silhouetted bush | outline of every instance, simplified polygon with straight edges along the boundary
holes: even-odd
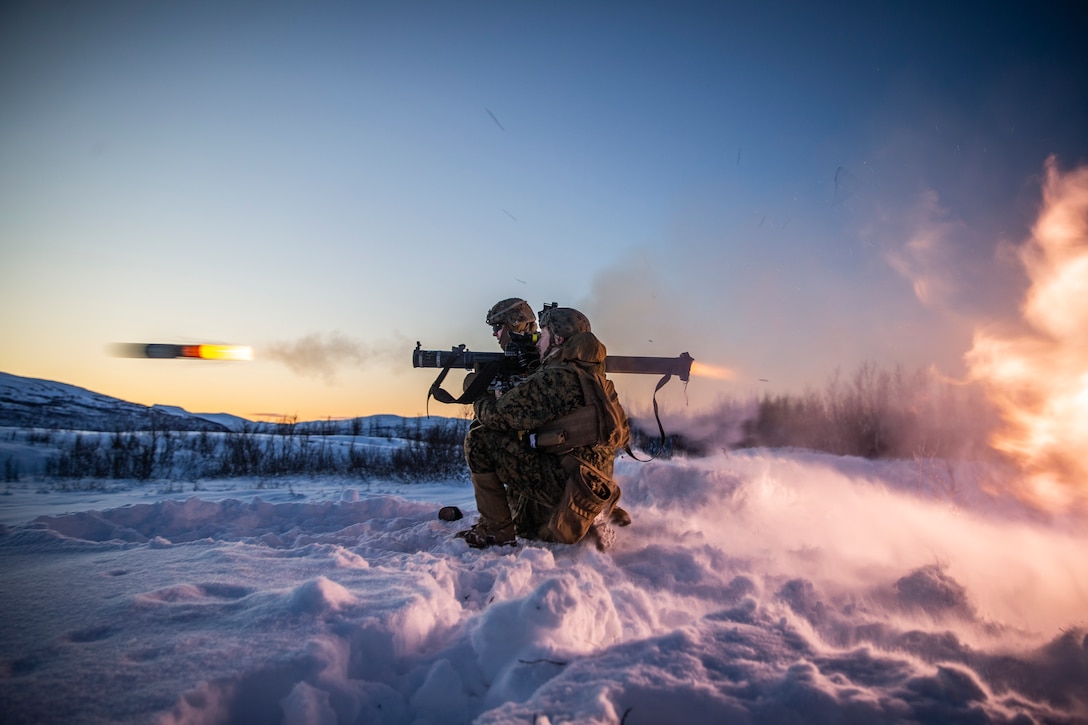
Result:
[[[344,440],[330,420],[311,428],[288,420],[261,428],[256,425],[237,432],[117,431],[110,433],[79,433],[60,445],[58,453],[47,461],[45,476],[65,480],[110,479],[192,479],[210,477],[249,477],[274,478],[301,475],[356,475],[364,477],[391,477],[409,481],[436,477],[467,476],[461,444],[469,421],[458,419],[422,420],[404,419],[392,430],[382,430],[390,445],[380,447]],[[361,430],[361,424],[348,424],[351,430]]]
[[[713,450],[754,447],[794,447],[868,458],[927,458],[969,456],[987,449],[986,438],[996,419],[979,390],[941,380],[922,369],[908,375],[899,366],[890,372],[867,362],[846,382],[836,372],[822,393],[810,390],[800,394],[769,394],[750,402],[726,401],[713,411],[696,415],[666,426],[667,436],[663,444],[657,431],[644,421],[633,421],[633,444],[652,455],[663,457],[679,454],[700,455]]]
[[[7,456],[4,461],[4,482],[16,482],[20,479],[21,469],[19,461],[10,456]]]
[[[667,434],[663,437],[657,429],[647,430],[637,421],[631,420],[631,447],[640,451],[653,458],[669,459],[675,456],[701,456],[706,455],[710,446],[704,441],[699,441],[693,437],[680,434]]]

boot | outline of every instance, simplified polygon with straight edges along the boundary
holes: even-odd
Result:
[[[517,537],[531,539],[539,539],[538,532],[542,525],[546,527],[551,511],[538,502],[523,495],[511,500],[512,515]]]
[[[482,549],[491,546],[516,546],[516,535],[505,488],[496,473],[471,474],[479,516],[478,522],[469,529],[459,532],[457,536],[464,539],[470,547]]]
[[[618,505],[622,492],[618,485],[613,484],[613,491],[609,503],[605,506],[605,511],[609,513],[609,518],[611,523],[621,527],[629,526],[632,522],[632,518],[629,513]]]
[[[626,510],[618,506],[614,506],[610,515],[611,523],[623,527],[630,525],[632,522],[632,517]]]

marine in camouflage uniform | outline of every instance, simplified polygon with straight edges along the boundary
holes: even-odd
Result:
[[[504,437],[510,439],[507,443],[513,444],[517,437],[516,432],[508,431],[502,433],[486,432],[480,418],[481,406],[485,401],[495,399],[492,395],[486,394],[472,403],[474,416],[464,440],[464,452],[472,475],[478,510],[483,518],[502,522],[510,519],[510,509],[505,490],[495,476],[478,475],[472,467],[472,461],[480,456],[478,450],[482,446],[492,449],[499,445],[499,441],[490,439]],[[505,350],[511,344],[511,335],[533,333],[537,331],[536,317],[528,303],[522,298],[508,298],[498,302],[488,310],[485,321],[491,327],[499,345]],[[467,390],[477,373],[470,373],[464,378],[463,389]],[[474,539],[467,537],[471,545]]]
[[[536,317],[531,307],[523,298],[509,298],[498,302],[490,308],[485,318],[486,324],[492,327],[493,335],[504,352],[511,343],[511,336],[515,334],[523,335],[537,332],[537,322]],[[463,390],[467,390],[477,373],[471,372],[466,375],[463,384]],[[477,408],[479,400],[473,402],[474,414],[473,426],[477,423],[479,417]],[[470,444],[466,441],[466,450]]]
[[[495,492],[504,485],[512,513],[512,519],[502,519],[499,507],[493,506],[489,517],[481,507],[481,520],[473,529],[462,533],[471,546],[514,545],[515,534],[532,539],[549,539],[548,520],[563,496],[568,476],[559,455],[531,447],[529,433],[588,404],[578,375],[571,367],[578,366],[591,374],[604,375],[606,348],[592,332],[587,318],[575,309],[553,307],[541,313],[541,366],[521,384],[497,398],[491,395],[483,396],[475,408],[479,425],[472,430],[473,447],[466,446],[466,455],[480,501],[480,481],[484,481]],[[591,445],[573,449],[570,454],[612,479],[615,450],[604,445]]]

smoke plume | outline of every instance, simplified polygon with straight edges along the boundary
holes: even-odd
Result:
[[[294,341],[278,341],[267,344],[261,351],[261,357],[281,362],[297,374],[322,380],[329,385],[335,384],[338,372],[345,368],[357,368],[378,357],[384,358],[393,355],[389,345],[371,346],[336,332],[328,333],[313,333]]]

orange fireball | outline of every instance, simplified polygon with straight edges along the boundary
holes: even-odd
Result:
[[[1051,157],[1048,161],[1043,206],[1031,237],[1019,252],[1031,284],[1020,310],[1031,332],[1013,338],[982,331],[975,334],[973,347],[965,356],[972,378],[981,382],[1002,416],[1004,428],[993,435],[992,445],[1018,462],[1027,475],[1016,491],[1023,498],[1048,511],[1088,510],[1088,354],[1088,166],[1062,175]]]

